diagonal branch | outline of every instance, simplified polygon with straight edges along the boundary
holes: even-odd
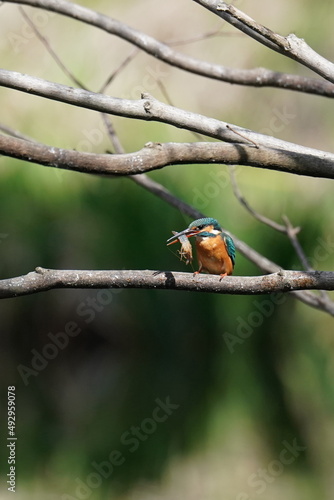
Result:
[[[334,97],[334,85],[328,82],[319,79],[302,77],[297,75],[281,73],[263,68],[257,68],[249,70],[230,68],[195,59],[172,49],[168,44],[164,44],[145,34],[109,17],[82,6],[74,4],[65,0],[7,0],[7,3],[18,3],[52,11],[72,18],[96,27],[121,38],[136,46],[145,52],[170,65],[195,74],[233,84],[261,87],[273,87],[308,93],[330,97]]]
[[[254,39],[271,49],[298,62],[307,67],[331,82],[334,83],[334,64],[323,57],[316,52],[303,40],[292,34],[285,37],[276,33],[255,21],[250,17],[232,5],[219,0],[193,0],[197,3],[211,11],[235,27]]]
[[[85,87],[80,80],[76,78],[74,74],[69,70],[52,47],[48,40],[42,35],[40,31],[23,8],[19,6],[19,9],[23,17],[28,24],[36,35],[37,37],[47,49],[49,53],[58,66],[78,87],[85,88]]]
[[[246,199],[241,192],[236,179],[234,168],[234,166],[230,166],[230,175],[232,187],[235,196],[241,205],[256,219],[260,222],[277,231],[287,235],[291,238],[292,234],[296,235],[300,228],[293,228],[290,222],[289,228],[287,224],[285,225],[279,224],[275,221],[261,214],[254,209],[249,203]]]
[[[60,270],[46,269],[38,267],[35,271],[15,278],[0,280],[0,298],[7,298],[36,293],[52,289],[67,288],[133,288],[182,290],[226,294],[247,295],[277,293],[283,293],[300,290],[321,289],[334,290],[334,272],[280,271],[274,274],[252,277],[227,277],[222,280],[218,276],[210,275],[194,275],[190,273],[181,273],[168,271],[132,270],[89,271],[77,270]],[[334,315],[334,308],[330,313]]]

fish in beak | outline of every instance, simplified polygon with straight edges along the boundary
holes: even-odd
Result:
[[[186,228],[186,229],[178,233],[173,232],[174,234],[172,237],[167,240],[167,246],[176,243],[181,237],[181,239],[185,237],[189,238],[199,233],[201,231],[188,228]]]

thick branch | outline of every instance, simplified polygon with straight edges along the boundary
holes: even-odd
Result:
[[[333,170],[334,154],[304,147],[266,135],[257,133],[247,129],[215,119],[174,107],[163,103],[146,94],[139,100],[131,100],[116,98],[54,83],[19,73],[0,69],[0,85],[47,98],[109,114],[131,118],[161,122],[203,134],[217,139],[246,145],[255,144],[269,148],[281,150],[277,163],[282,160],[287,164],[286,171],[290,171],[294,166],[301,174],[322,177],[333,177]],[[245,149],[240,148],[236,156],[247,157]],[[263,157],[267,154],[263,152],[259,154]],[[233,163],[239,163],[236,159]]]
[[[297,61],[333,83],[334,81],[334,64],[323,57],[316,52],[303,40],[292,34],[285,37],[278,34],[258,23],[235,7],[225,2],[218,0],[193,0],[197,3],[205,7],[216,14],[235,27],[264,45],[279,53]]]
[[[0,134],[0,154],[35,163],[52,167],[93,174],[114,175],[126,176],[139,174],[171,165],[194,164],[237,164],[282,171],[295,174],[329,178],[334,178],[334,159],[330,161],[312,156],[285,152],[269,148],[255,148],[251,146],[211,142],[191,143],[147,143],[144,148],[134,153],[122,154],[98,154],[75,151],[52,147]]]
[[[264,68],[258,68],[247,70],[228,68],[217,64],[213,64],[190,57],[174,50],[166,44],[160,42],[151,37],[120,22],[82,6],[63,0],[7,0],[7,3],[16,3],[28,5],[56,12],[96,27],[121,38],[138,47],[142,50],[165,63],[195,74],[229,83],[259,87],[275,87],[330,97],[334,97],[334,87],[331,83],[322,81],[318,79],[304,77],[272,71]]]
[[[130,270],[91,271],[77,270],[61,270],[45,269],[38,267],[35,271],[19,277],[4,280],[0,280],[0,298],[7,298],[60,288],[122,288],[167,289],[242,295],[264,294],[316,289],[334,290],[334,272],[281,271],[269,275],[249,277],[226,277],[221,280],[219,276],[209,275],[194,275],[190,273],[181,273],[168,271]]]

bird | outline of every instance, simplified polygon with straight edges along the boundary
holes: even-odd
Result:
[[[171,245],[179,240],[181,243],[185,236],[189,238],[194,236],[196,241],[197,257],[199,265],[199,269],[194,274],[205,272],[211,274],[220,275],[220,279],[233,273],[235,262],[236,252],[234,243],[231,237],[223,231],[217,220],[213,218],[208,217],[198,219],[190,223],[187,229],[175,234],[167,240],[167,245]]]

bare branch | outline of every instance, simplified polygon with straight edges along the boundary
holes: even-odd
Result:
[[[36,95],[105,113],[132,118],[162,122],[229,142],[238,143],[232,148],[227,148],[231,155],[225,162],[217,159],[211,161],[221,161],[221,163],[242,164],[264,167],[271,165],[273,169],[310,176],[333,178],[334,154],[305,147],[284,141],[218,120],[170,106],[161,102],[145,93],[140,100],[131,100],[116,98],[54,83],[19,73],[0,69],[0,85]],[[256,143],[259,149],[249,147],[249,142]],[[245,144],[241,145],[241,139],[245,137]],[[141,172],[148,170],[143,166]],[[217,144],[212,148],[219,148]],[[185,164],[189,160],[181,162]],[[268,150],[263,148],[273,148]]]
[[[179,210],[186,215],[194,219],[206,216],[190,205],[176,197],[168,190],[160,184],[146,176],[144,173],[140,175],[132,175],[128,177],[138,184]],[[271,273],[281,271],[281,267],[262,255],[231,233],[225,229],[226,232],[231,235],[239,252],[265,272]],[[308,291],[291,292],[300,300],[310,306],[329,312],[334,306],[330,303],[324,303],[321,298]],[[123,151],[121,145],[114,140],[114,146],[117,151]],[[115,155],[97,155],[100,156],[107,156],[114,159]]]
[[[227,33],[222,33],[221,27],[218,28],[205,33],[204,33],[185,39],[176,39],[178,40],[173,39],[165,42],[167,45],[172,46],[186,45],[202,41],[211,38],[216,37],[220,35],[224,36],[225,35],[231,35]]]
[[[168,271],[132,270],[104,270],[98,271],[84,270],[61,270],[45,269],[38,267],[35,271],[19,277],[4,280],[0,280],[0,298],[9,298],[59,288],[133,288],[182,290],[225,294],[250,295],[256,294],[283,293],[299,290],[321,289],[334,290],[334,272],[281,271],[273,274],[253,277],[227,277],[222,280],[218,276],[210,275],[194,275],[190,273],[181,273]]]
[[[130,101],[104,96],[90,92],[69,87],[62,86],[16,73],[1,71],[0,76],[4,85],[15,89],[72,104],[107,113],[146,120],[154,120],[163,122],[220,139],[239,144],[230,145],[226,144],[203,143],[206,150],[209,146],[218,155],[219,150],[214,149],[218,146],[228,147],[224,151],[224,158],[222,162],[229,163],[229,156],[232,163],[242,164],[242,158],[248,157],[256,149],[248,143],[255,144],[261,151],[262,157],[258,156],[255,161],[262,163],[255,166],[265,166],[269,161],[264,149],[268,148],[267,155],[280,154],[281,158],[276,158],[279,171],[286,168],[286,172],[305,173],[297,167],[302,162],[312,168],[312,174],[305,171],[307,175],[315,175],[313,168],[315,164],[318,170],[316,159],[321,157],[320,173],[325,166],[325,176],[332,177],[333,167],[333,159],[331,154],[298,146],[231,125],[199,115],[181,110],[161,103],[150,96],[144,95],[142,100]],[[83,163],[78,170],[93,173],[101,173],[100,167],[104,168],[107,164],[102,161],[106,158],[119,161],[121,156],[120,167],[124,166],[124,159],[135,160],[129,155],[122,155],[123,151],[113,128],[109,126],[109,134],[111,134],[115,149],[118,155],[91,155],[74,151],[59,150],[32,142],[31,146],[41,146],[39,153],[44,153],[44,160],[40,163],[48,165],[46,159],[48,155],[56,155],[60,168],[67,168],[76,169],[79,160],[78,156],[68,157],[67,152],[82,155],[80,159]],[[173,157],[177,164],[200,162],[208,162],[220,163],[221,157],[215,158],[205,156],[203,161],[197,159],[202,145],[196,150],[198,144],[180,144],[174,145],[150,143],[137,155],[148,148],[160,148],[152,155],[157,158],[162,150],[165,155],[166,163],[152,168],[158,168],[173,163]],[[144,175],[130,177],[131,179],[166,201],[191,217],[197,218],[202,216],[197,210],[178,199],[162,186]],[[282,275],[281,268],[232,235],[236,243],[237,249],[266,272],[273,272],[278,271]],[[333,303],[328,300],[325,304],[314,294],[306,290],[290,292],[295,296],[308,305],[332,313]],[[147,40],[146,36],[112,20],[108,20],[116,23],[121,31],[125,28],[132,33],[136,33],[144,37],[143,47],[138,43],[130,42],[145,50]],[[21,152],[26,160],[32,161],[32,157],[28,155],[34,151],[26,149],[26,144],[21,144],[22,148]],[[149,167],[147,171],[151,169],[152,154],[141,158],[139,154],[139,163],[148,163]],[[119,68],[119,71],[130,61],[137,51],[134,51]],[[4,148],[14,146],[8,143],[9,137],[1,138]],[[124,173],[124,169],[118,172],[106,171],[102,173],[122,175],[129,175],[129,173]],[[282,169],[283,159],[287,155],[292,162],[289,167],[285,164]],[[73,5],[60,0],[57,4],[56,12],[60,4],[69,6]],[[95,169],[88,167],[96,164],[100,156],[101,164]],[[169,146],[176,146],[174,153],[170,156]],[[232,150],[237,152],[240,158],[232,157]],[[184,147],[191,151],[187,160]],[[36,2],[12,2],[16,3],[25,3],[36,6]],[[243,291],[237,292],[221,292],[219,289],[217,293],[244,293]],[[259,73],[254,73],[254,77],[259,81]],[[155,44],[159,44],[156,40],[148,38]],[[117,74],[117,69],[107,83]],[[39,269],[38,274],[42,274],[46,271]],[[158,55],[153,51],[146,50],[153,55]],[[283,79],[290,76],[296,78],[292,75],[283,75]],[[193,159],[191,152],[196,156],[197,161]],[[296,156],[294,163],[291,152]],[[166,62],[173,64],[167,57]],[[307,156],[311,157],[307,164]],[[82,273],[90,273],[90,271],[82,271]],[[279,73],[273,73],[277,78]],[[171,52],[172,57],[177,53]],[[300,154],[305,155],[301,160]],[[216,278],[207,276],[206,279]],[[141,167],[140,172],[146,170]],[[74,10],[78,7],[73,4]],[[288,88],[285,84],[279,85]],[[260,293],[269,293],[261,290]],[[44,43],[49,50],[49,45]],[[51,2],[44,0],[46,4]],[[65,287],[62,283],[59,287]],[[151,284],[156,288],[157,284]],[[251,293],[257,293],[254,289]],[[330,93],[334,92],[331,87]],[[167,272],[168,276],[173,273]],[[106,115],[103,116],[106,122]],[[79,10],[84,9],[79,6]],[[133,170],[129,170],[132,175]],[[141,275],[146,272],[140,272]],[[160,162],[162,158],[160,154]]]
[[[219,0],[193,0],[197,3],[205,7],[216,14],[235,27],[269,48],[279,53],[297,61],[333,83],[334,81],[334,64],[323,57],[316,52],[303,40],[292,34],[285,37],[276,33],[260,24],[256,22],[250,17],[232,5]]]
[[[319,79],[309,78],[272,71],[264,68],[257,68],[249,70],[234,69],[198,60],[173,50],[166,44],[162,43],[147,35],[109,17],[79,5],[73,4],[64,0],[21,0],[7,0],[7,3],[15,3],[28,5],[55,12],[89,24],[121,38],[136,46],[154,57],[168,64],[198,75],[234,84],[262,87],[266,86],[287,89],[330,97],[334,97],[334,85]],[[209,2],[198,2],[204,5]],[[219,2],[211,2],[213,5]],[[215,7],[214,12],[218,13]]]
[[[51,167],[93,174],[114,175],[124,176],[139,174],[172,165],[197,164],[237,164],[282,171],[295,174],[329,178],[334,178],[334,156],[331,161],[323,159],[319,151],[319,157],[302,154],[290,153],[269,148],[259,148],[215,142],[169,143],[147,143],[144,148],[136,152],[124,154],[99,154],[62,149],[36,143],[9,136],[0,135],[0,154]]]

